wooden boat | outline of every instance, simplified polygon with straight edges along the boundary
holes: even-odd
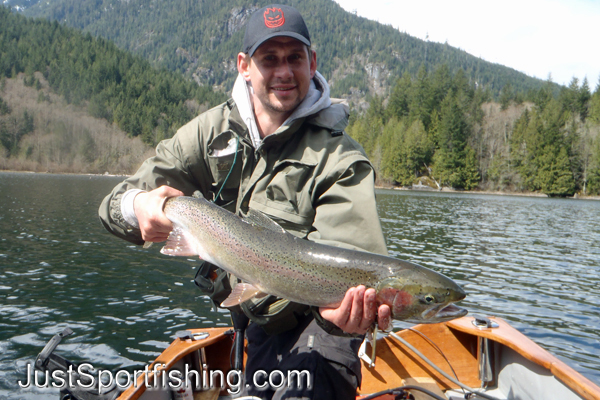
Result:
[[[413,398],[418,400],[435,399],[465,399],[465,393],[474,392],[470,399],[521,399],[525,400],[556,399],[566,400],[575,399],[600,400],[600,388],[499,318],[478,318],[468,316],[445,323],[420,325],[379,338],[376,342],[376,360],[371,368],[369,355],[372,347],[367,345],[363,355],[362,382],[357,399],[378,399]],[[233,330],[225,328],[191,329],[181,335],[148,367],[148,371],[184,371],[185,364],[205,378],[214,371],[229,372]],[[148,389],[143,376],[139,376],[136,384],[130,386],[118,396],[119,400],[147,400],[179,398],[166,386],[162,387],[160,381],[161,372],[150,372],[150,384],[156,378],[153,389]],[[197,391],[192,394],[194,399],[229,399],[228,385],[215,376],[215,388]],[[414,397],[396,397],[400,393]]]

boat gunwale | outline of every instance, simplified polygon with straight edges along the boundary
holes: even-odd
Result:
[[[475,327],[472,323],[474,317],[470,316],[466,316],[455,320],[445,322],[446,326],[452,329],[465,333],[492,340],[506,346],[515,351],[526,359],[548,370],[555,377],[580,396],[586,400],[600,400],[600,387],[549,352],[513,327],[506,321],[499,317],[488,317],[499,325],[498,328],[485,328]]]
[[[160,363],[166,365],[159,371],[164,371],[168,370],[172,367],[180,360],[193,351],[213,345],[227,337],[226,332],[231,330],[230,326],[226,328],[212,328],[186,329],[193,334],[208,333],[208,337],[199,340],[183,339],[176,338],[147,368],[151,371],[156,363]],[[122,393],[119,396],[116,400],[137,400],[145,391],[146,387],[144,381],[145,377],[140,375],[137,381],[137,386],[132,384]],[[154,379],[154,375],[152,372],[148,377]],[[148,383],[153,383],[150,378]]]

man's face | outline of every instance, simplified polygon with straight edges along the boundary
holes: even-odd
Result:
[[[275,37],[262,44],[255,52],[250,61],[248,56],[239,55],[238,60],[238,68],[246,80],[251,82],[255,95],[255,112],[264,111],[273,116],[288,117],[302,101],[308,93],[310,82],[316,71],[316,53],[308,49],[306,45],[295,39],[287,37]]]

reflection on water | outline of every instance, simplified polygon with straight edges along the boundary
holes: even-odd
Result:
[[[41,399],[49,397],[48,392],[33,388],[21,392],[16,381],[26,379],[25,371],[51,336],[68,326],[76,333],[60,347],[62,355],[77,362],[93,361],[94,367],[108,369],[138,368],[153,359],[170,343],[175,332],[186,327],[230,325],[228,314],[212,311],[209,302],[201,296],[192,281],[198,262],[193,259],[165,257],[158,252],[160,246],[145,250],[122,241],[105,232],[97,218],[97,208],[102,198],[121,178],[0,173],[0,397]],[[462,304],[472,312],[501,316],[530,337],[596,382],[600,382],[600,344],[596,335],[600,328],[600,266],[600,202],[455,194],[378,191],[378,199],[382,221],[391,255],[417,262],[444,273],[461,283],[469,295]]]

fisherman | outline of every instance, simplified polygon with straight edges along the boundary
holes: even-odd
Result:
[[[252,208],[265,214],[291,233],[307,240],[383,254],[387,252],[376,209],[374,189],[374,171],[362,148],[345,133],[349,112],[347,105],[330,98],[327,81],[317,70],[317,57],[304,21],[297,9],[284,5],[271,5],[254,12],[247,23],[242,50],[237,56],[238,76],[228,101],[198,116],[178,130],[174,137],[158,144],[155,156],[145,161],[134,175],[115,187],[102,203],[99,212],[102,223],[112,234],[137,244],[165,241],[173,226],[161,210],[167,197],[188,196],[199,190],[203,196],[230,211],[243,215]],[[368,328],[376,321],[383,329],[391,323],[389,306],[376,306],[374,289],[350,288],[341,305],[334,309],[310,307],[270,296],[249,300],[231,310],[233,315],[246,315],[251,322],[246,330],[247,348],[246,380],[248,393],[262,398],[343,399],[355,398],[361,376],[358,349]],[[218,304],[229,294],[238,279],[205,262],[199,269],[195,282]],[[257,370],[266,371],[309,371],[312,386],[299,388],[290,382],[277,389],[266,390],[252,385]]]

